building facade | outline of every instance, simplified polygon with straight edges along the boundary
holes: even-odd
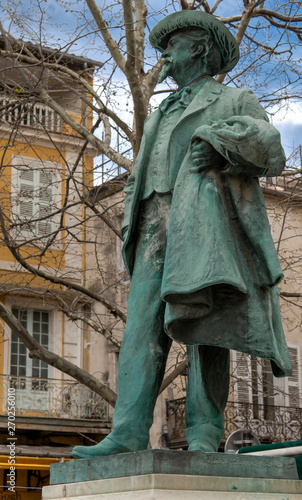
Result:
[[[27,66],[7,56],[0,58],[0,143],[1,159],[0,188],[1,195],[0,210],[1,215],[0,248],[0,300],[14,315],[40,345],[76,365],[89,371],[87,352],[87,332],[89,328],[79,319],[90,309],[90,302],[72,286],[86,286],[86,209],[83,201],[86,191],[92,188],[94,148],[88,145],[82,152],[84,140],[49,106],[42,101],[38,90],[40,81],[54,101],[74,120],[88,128],[92,128],[92,113],[82,98],[80,86],[65,73],[39,66]],[[35,358],[31,358],[24,344],[5,323],[0,322],[0,496],[7,499],[35,500],[41,497],[41,488],[49,481],[49,463],[69,458],[72,447],[86,439],[98,442],[110,429],[108,405],[102,398],[59,370]],[[80,57],[60,54],[51,55],[45,48],[45,60],[73,71],[93,83],[94,62]],[[9,490],[8,477],[8,437],[15,446],[16,488],[14,493]],[[9,395],[14,397],[14,415],[8,425]],[[39,50],[31,45],[29,50],[38,57]],[[0,41],[2,50],[5,44]]]

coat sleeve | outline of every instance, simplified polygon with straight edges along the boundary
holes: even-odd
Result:
[[[280,175],[285,165],[285,155],[281,144],[279,132],[269,122],[265,112],[255,96],[251,91],[246,90],[241,92],[236,97],[236,102],[233,108],[236,109],[235,114],[226,119],[220,119],[212,123],[210,127],[204,125],[198,128],[194,134],[191,140],[200,139],[208,142],[224,157],[229,161],[225,169],[230,175],[273,176]]]
[[[123,238],[125,238],[125,235],[127,231],[129,224],[129,219],[132,202],[134,187],[135,179],[135,175],[133,174],[128,177],[128,180],[126,185],[124,189],[124,193],[126,194],[125,202],[124,215],[121,231]]]
[[[128,178],[127,183],[124,189],[124,193],[126,194],[125,200],[124,217],[121,230],[123,237],[125,241],[125,236],[128,229],[131,215],[135,186],[137,179],[138,170],[141,162],[142,153],[144,149],[144,144],[146,140],[144,133],[142,139],[142,140],[138,155],[136,159],[134,169],[132,174]],[[150,115],[145,119],[145,124],[149,121]]]

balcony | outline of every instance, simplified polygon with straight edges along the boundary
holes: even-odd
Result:
[[[51,132],[62,132],[62,122],[59,115],[49,107],[42,103],[31,102],[22,100],[21,98],[17,99],[13,99],[4,95],[0,96],[0,120],[3,122],[19,126],[17,125],[33,128],[41,128]]]
[[[234,402],[228,401],[225,412],[225,433],[223,441],[234,431],[238,429],[251,429],[254,434],[264,443],[300,440],[302,436],[302,408],[294,407],[276,406]],[[170,448],[178,448],[187,446],[184,432],[185,424],[185,398],[172,400],[167,400],[167,410],[168,440]]]
[[[15,396],[15,417],[44,417],[53,419],[92,420],[109,421],[108,403],[98,395],[85,386],[71,380],[71,381],[52,379],[45,379],[21,376],[2,375],[0,378],[0,415],[8,416],[8,395]]]
[[[285,176],[269,177],[264,177],[259,179],[260,185],[263,191],[270,194],[274,193],[281,196],[287,195],[288,196],[290,195],[293,200],[301,199],[301,191],[299,188],[297,189],[299,182],[299,177],[292,175]]]

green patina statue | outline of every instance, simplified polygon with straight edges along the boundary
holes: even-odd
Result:
[[[164,62],[159,81],[171,75],[178,84],[180,89],[168,97],[146,120],[142,142],[133,173],[128,180],[123,234],[124,238],[123,255],[131,280],[128,308],[128,318],[119,360],[118,397],[113,419],[114,431],[96,446],[76,446],[72,456],[83,458],[147,449],[155,405],[172,339],[187,345],[189,365],[188,387],[186,401],[186,436],[190,451],[216,452],[224,431],[224,410],[228,395],[229,381],[229,348],[271,360],[274,376],[291,375],[291,365],[280,317],[277,284],[282,280],[282,273],[270,231],[263,197],[257,177],[279,175],[284,167],[285,159],[278,132],[269,122],[265,112],[252,92],[219,84],[211,77],[231,70],[238,61],[239,53],[236,41],[226,27],[213,16],[199,11],[181,11],[167,16],[154,27],[150,35],[151,44],[163,53]]]

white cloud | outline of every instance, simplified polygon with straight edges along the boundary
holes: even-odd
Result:
[[[275,125],[287,123],[294,125],[302,124],[302,102],[289,102],[286,107],[279,108],[276,106],[272,108],[272,114],[271,122]]]

